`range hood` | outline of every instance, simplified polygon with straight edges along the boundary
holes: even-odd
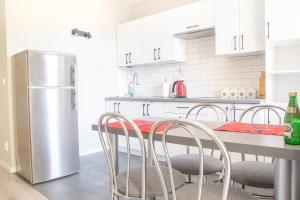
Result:
[[[179,33],[174,34],[174,35],[176,38],[180,38],[185,40],[189,40],[203,37],[212,36],[215,34],[215,30],[212,26],[212,28],[202,29],[195,30]]]

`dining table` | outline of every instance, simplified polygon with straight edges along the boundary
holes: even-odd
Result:
[[[213,130],[218,137],[225,145],[229,152],[235,152],[245,154],[250,154],[271,157],[275,159],[274,166],[275,164],[275,177],[274,190],[275,200],[300,200],[300,145],[288,145],[284,143],[284,136],[259,134],[222,131],[216,131],[215,129],[225,124],[226,122],[199,121]],[[197,146],[194,139],[179,128],[172,130],[172,133],[168,135],[167,140],[168,143],[190,146]],[[119,149],[119,137],[124,136],[123,129],[112,127],[108,129],[112,140],[112,144],[116,160],[115,160],[117,168],[119,165],[118,157]],[[217,145],[204,133],[199,132],[199,136],[201,140],[203,148],[218,149]],[[166,119],[165,118],[153,117],[142,117],[143,120],[155,122]],[[146,141],[149,137],[149,130],[145,130],[141,133]],[[98,131],[98,124],[92,124],[92,131]],[[155,139],[160,141],[162,137],[158,134],[156,134]],[[150,151],[147,157],[151,158]],[[135,134],[131,134],[132,137],[135,137]]]

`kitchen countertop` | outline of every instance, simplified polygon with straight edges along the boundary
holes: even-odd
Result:
[[[227,99],[217,98],[205,97],[185,98],[176,98],[168,97],[170,98],[158,97],[141,97],[135,96],[137,97],[108,97],[104,99],[107,101],[139,101],[158,102],[172,102],[191,103],[215,103],[234,104],[259,104],[264,102],[264,100],[262,99]]]

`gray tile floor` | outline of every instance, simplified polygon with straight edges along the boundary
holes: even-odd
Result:
[[[105,156],[103,153],[97,153],[82,157],[81,158],[81,168],[79,173],[72,175],[59,179],[48,182],[35,185],[34,188],[44,195],[50,200],[106,200],[110,199],[109,190],[109,173],[107,168],[107,164]],[[127,163],[125,154],[120,154],[120,163]],[[132,157],[132,165],[136,165],[139,163],[139,159],[136,157]],[[119,167],[122,168],[122,166]]]
[[[50,200],[110,200],[110,188],[109,174],[106,159],[104,153],[96,153],[87,156],[81,157],[81,168],[79,173],[59,179],[40,184],[34,185],[34,188],[44,195]],[[127,156],[121,152],[119,159],[121,164],[120,169],[121,171],[125,169],[127,161]],[[139,165],[140,161],[139,157],[132,156],[132,166]],[[258,188],[252,189],[251,188],[247,191],[256,193],[258,192],[257,189]],[[268,190],[266,194],[270,193]],[[265,195],[265,192],[261,193]]]

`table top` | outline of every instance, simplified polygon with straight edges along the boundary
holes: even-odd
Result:
[[[285,145],[283,136],[272,135],[254,134],[242,133],[234,132],[214,131],[221,141],[223,141],[228,151],[233,152],[243,153],[281,158],[289,160],[300,160],[300,145]],[[172,133],[168,134],[168,142],[176,144],[194,146],[196,145],[193,138],[188,134],[178,128],[178,129],[172,131]],[[218,149],[212,140],[204,133],[199,133],[203,147],[205,148]],[[224,124],[225,123],[216,122],[200,121],[211,129],[214,129]],[[114,128],[110,128],[108,131],[113,134],[124,135],[121,129]],[[156,121],[163,119],[150,117],[148,118],[143,118],[143,120]],[[98,129],[97,125],[92,125],[92,130],[97,131]],[[149,133],[143,133],[144,138],[148,139]],[[160,140],[161,138],[157,133],[155,139]]]

